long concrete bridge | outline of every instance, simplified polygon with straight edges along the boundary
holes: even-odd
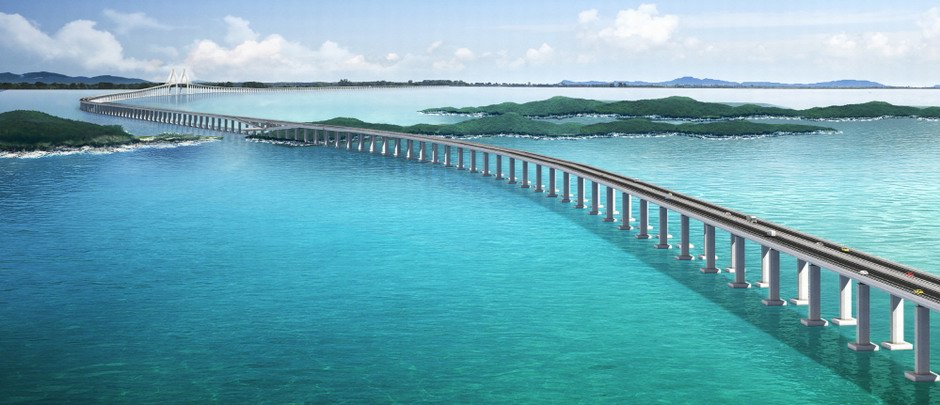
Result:
[[[761,245],[760,278],[753,286],[768,289],[767,298],[762,301],[766,306],[783,306],[789,303],[780,297],[780,253],[797,258],[797,296],[789,300],[792,305],[808,305],[807,316],[800,321],[808,327],[824,327],[830,323],[821,314],[820,272],[823,268],[839,274],[839,313],[831,323],[842,326],[856,326],[856,339],[847,346],[853,351],[874,351],[882,347],[889,350],[914,350],[914,367],[904,375],[912,381],[939,381],[940,377],[930,369],[930,315],[932,310],[940,310],[940,277],[755,217],[633,178],[588,165],[525,151],[439,137],[344,127],[136,106],[117,102],[141,97],[170,96],[189,92],[250,92],[258,90],[191,85],[187,83],[171,83],[144,90],[81,99],[81,109],[93,113],[246,135],[250,134],[437,164],[488,176],[555,198],[559,196],[556,184],[561,181],[560,194],[563,203],[574,202],[574,208],[589,208],[591,215],[603,216],[603,222],[617,222],[615,215],[616,199],[620,199],[620,230],[637,230],[635,237],[642,239],[658,238],[657,249],[669,249],[669,214],[681,216],[677,260],[692,260],[689,237],[692,218],[704,225],[703,273],[734,272],[734,281],[728,284],[730,288],[748,288],[753,285],[747,281],[745,246],[748,242]],[[887,340],[876,346],[870,339],[870,290],[871,286],[890,294],[890,331]],[[730,267],[722,270],[716,267],[716,228],[731,234]],[[904,299],[916,303],[914,344],[904,341]],[[649,235],[650,203],[659,208],[652,218],[658,220],[657,234]],[[639,227],[631,226],[634,201],[638,203]],[[856,294],[853,318],[853,283]],[[603,212],[600,200],[606,198]],[[586,195],[590,182],[590,198]]]

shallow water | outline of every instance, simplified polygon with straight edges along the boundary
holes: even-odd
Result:
[[[798,322],[806,307],[769,308],[759,304],[767,290],[730,290],[728,274],[702,275],[699,261],[680,262],[632,235],[555,199],[487,178],[437,166],[325,148],[270,145],[227,135],[224,141],[182,148],[141,150],[127,153],[0,160],[0,375],[0,402],[224,402],[396,402],[831,403],[927,403],[940,397],[935,384],[911,384],[902,374],[914,364],[912,352],[855,353],[846,348],[855,328],[805,328]],[[477,140],[594,164],[723,204],[935,273],[929,253],[940,240],[936,215],[940,123],[905,119],[875,121],[826,123],[842,133],[738,140],[710,140],[682,137],[633,137],[559,141],[483,137]],[[187,108],[231,108],[231,113],[278,117],[316,117],[336,111],[311,111],[311,106],[342,106],[344,115],[403,123],[420,118],[415,109],[443,104],[476,105],[498,97],[520,100],[534,94],[525,88],[480,95],[477,89],[408,90],[391,103],[386,90],[299,94],[289,102],[276,97],[198,99]],[[0,110],[31,108],[96,122],[121,124],[139,135],[190,130],[81,113],[76,100],[86,92],[11,92],[0,93]],[[873,338],[877,342],[887,338],[887,295],[873,292]],[[823,316],[838,315],[836,276],[823,272]],[[795,261],[783,256],[783,297],[795,295]],[[753,270],[759,255],[752,243],[747,256]],[[908,307],[907,335],[913,339],[913,309]],[[747,92],[727,98],[736,102],[753,96]],[[719,250],[726,247],[728,236],[719,232]],[[693,243],[701,247],[700,232],[693,232]]]

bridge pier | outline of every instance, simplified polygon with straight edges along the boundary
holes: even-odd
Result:
[[[809,304],[808,294],[809,274],[808,267],[808,263],[801,259],[797,259],[797,297],[790,299],[791,304],[799,306],[803,306]]]
[[[606,188],[606,215],[603,221],[606,222],[614,222],[615,204],[615,198],[614,189],[608,185]]]
[[[535,174],[536,180],[536,186],[533,192],[540,193],[544,191],[543,187],[543,183],[542,166],[537,164],[535,172],[537,173]]]
[[[562,203],[566,203],[570,202],[570,176],[568,172],[563,172],[562,175],[563,184],[562,185],[563,197],[561,201]]]
[[[508,184],[517,184],[515,174],[515,159],[510,157],[509,160],[508,182]]]
[[[711,274],[721,272],[717,267],[716,269],[715,240],[715,229],[714,225],[704,224],[704,259],[706,262],[705,267],[699,269],[703,273],[707,273]]]
[[[352,150],[352,134],[349,132],[345,132],[346,148],[348,150]]]
[[[469,149],[470,159],[470,173],[477,173],[477,155],[476,151],[471,149],[470,151]]]
[[[622,206],[621,211],[622,217],[621,224],[619,227],[620,230],[632,230],[630,223],[634,218],[631,218],[632,212],[632,196],[626,192],[622,192],[621,197],[621,202]]]
[[[640,223],[639,225],[640,233],[636,235],[636,239],[648,239],[651,237],[648,233],[649,228],[648,221],[649,210],[648,207],[648,201],[644,199],[640,199],[639,203],[640,217]]]
[[[394,153],[394,157],[400,157],[402,153],[402,138],[395,138],[396,142],[395,143]]]
[[[725,272],[730,273],[735,273],[738,265],[737,261],[738,259],[737,251],[738,247],[737,244],[738,240],[734,234],[730,234],[730,258],[731,262],[729,266],[725,270]]]
[[[821,304],[820,281],[820,267],[814,264],[810,264],[808,269],[809,293],[808,314],[807,318],[800,319],[804,325],[813,327],[818,326],[827,326],[829,322],[821,318]]]
[[[387,156],[388,154],[388,149],[389,137],[387,136],[383,136],[382,138],[382,142],[380,154],[383,156]]]
[[[753,286],[760,288],[767,288],[769,285],[769,266],[766,261],[769,260],[769,253],[770,247],[761,244],[761,280],[754,283],[753,282]]]
[[[913,371],[906,371],[904,376],[908,379],[917,382],[934,382],[940,379],[937,374],[930,371],[929,356],[930,358],[930,340],[930,331],[929,327],[930,321],[930,309],[917,304],[915,315],[915,340],[914,344],[915,360],[915,366]]]
[[[904,300],[896,295],[890,294],[890,340],[881,343],[881,346],[888,350],[911,350],[914,346],[910,343],[905,341],[904,332]]]
[[[497,154],[496,157],[496,173],[495,180],[501,180],[505,178],[502,175],[502,155]]]
[[[694,258],[690,253],[690,220],[688,216],[684,214],[681,214],[680,219],[680,254],[675,258],[678,260],[691,260]]]
[[[458,160],[457,167],[456,165],[457,170],[464,170],[464,153],[463,148],[459,147],[457,149],[457,154]],[[471,153],[473,153],[472,150]]]
[[[549,172],[548,176],[549,180],[549,188],[548,193],[545,197],[552,198],[557,197],[556,191],[556,176],[554,168],[549,168]]]
[[[856,325],[856,338],[855,342],[851,342],[847,345],[851,350],[858,351],[878,351],[878,346],[871,343],[870,338],[870,289],[868,285],[860,282],[856,284],[858,289],[857,306],[858,317]]]
[[[438,164],[440,163],[439,154],[439,148],[437,143],[432,143],[431,148],[431,163],[434,164]]]
[[[444,166],[447,167],[452,167],[452,163],[451,146],[449,145],[445,145],[444,148]]]
[[[528,188],[530,187],[528,177],[528,161],[523,160],[522,163],[522,176],[521,184],[520,188]]]
[[[599,192],[599,183],[595,181],[592,181],[591,202],[591,209],[588,215],[599,215],[599,199],[600,201]]]
[[[840,285],[840,316],[831,320],[834,325],[841,326],[849,326],[856,325],[857,321],[856,319],[852,317],[852,298],[851,279],[848,277],[843,275],[839,275]]]
[[[364,135],[360,133],[356,135],[358,141],[357,150],[359,152],[363,152],[364,150]]]
[[[482,175],[485,177],[489,177],[491,176],[490,171],[489,158],[489,154],[488,152],[484,152],[482,153],[483,157],[483,170]]]
[[[762,265],[768,267],[768,279],[769,295],[767,299],[762,300],[762,304],[769,306],[786,306],[786,301],[780,299],[780,260],[779,253],[776,249],[768,248],[765,254],[766,259],[762,259]]]
[[[668,242],[668,209],[660,205],[659,210],[659,229],[658,231],[659,243],[654,246],[658,249],[670,249],[672,246]]]
[[[574,208],[581,209],[585,208],[585,194],[584,177],[577,176],[576,189],[577,195],[577,199],[576,204]]]
[[[418,157],[417,161],[421,163],[427,162],[426,157],[426,145],[424,141],[419,141],[418,146]]]
[[[375,135],[370,135],[369,140],[370,138],[369,149],[369,153],[375,153],[376,145],[376,140],[377,136]]]
[[[414,141],[410,139],[407,141],[406,160],[413,160],[414,146]]]
[[[746,239],[742,236],[734,235],[736,249],[734,249],[735,273],[735,281],[727,285],[732,288],[750,288],[750,283],[746,282],[745,277],[746,273],[745,250]]]

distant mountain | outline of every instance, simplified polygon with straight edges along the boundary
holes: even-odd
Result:
[[[885,88],[890,87],[880,83],[861,80],[843,80],[806,84],[794,84],[771,82],[734,82],[707,78],[703,79],[687,76],[664,82],[618,81],[609,82],[595,81],[578,82],[565,80],[558,84],[562,86],[590,86],[607,87],[611,86],[620,87],[711,87],[734,88],[748,87],[769,88]]]
[[[119,84],[130,84],[151,83],[148,81],[135,78],[130,78],[108,75],[104,75],[92,77],[76,76],[70,76],[52,72],[40,71],[42,72],[32,72],[21,74],[16,74],[8,72],[0,73],[0,83],[31,83],[40,82],[48,84],[56,83],[63,84],[96,84],[104,82]]]

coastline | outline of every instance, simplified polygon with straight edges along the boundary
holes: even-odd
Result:
[[[9,158],[30,159],[57,156],[64,156],[78,154],[91,154],[96,155],[129,152],[145,149],[166,149],[179,147],[199,145],[205,143],[217,141],[221,139],[217,137],[205,137],[206,139],[180,141],[176,142],[160,142],[162,141],[142,142],[111,146],[102,146],[98,147],[94,146],[69,147],[65,146],[56,147],[46,150],[16,151],[8,151],[0,150],[0,158]]]

